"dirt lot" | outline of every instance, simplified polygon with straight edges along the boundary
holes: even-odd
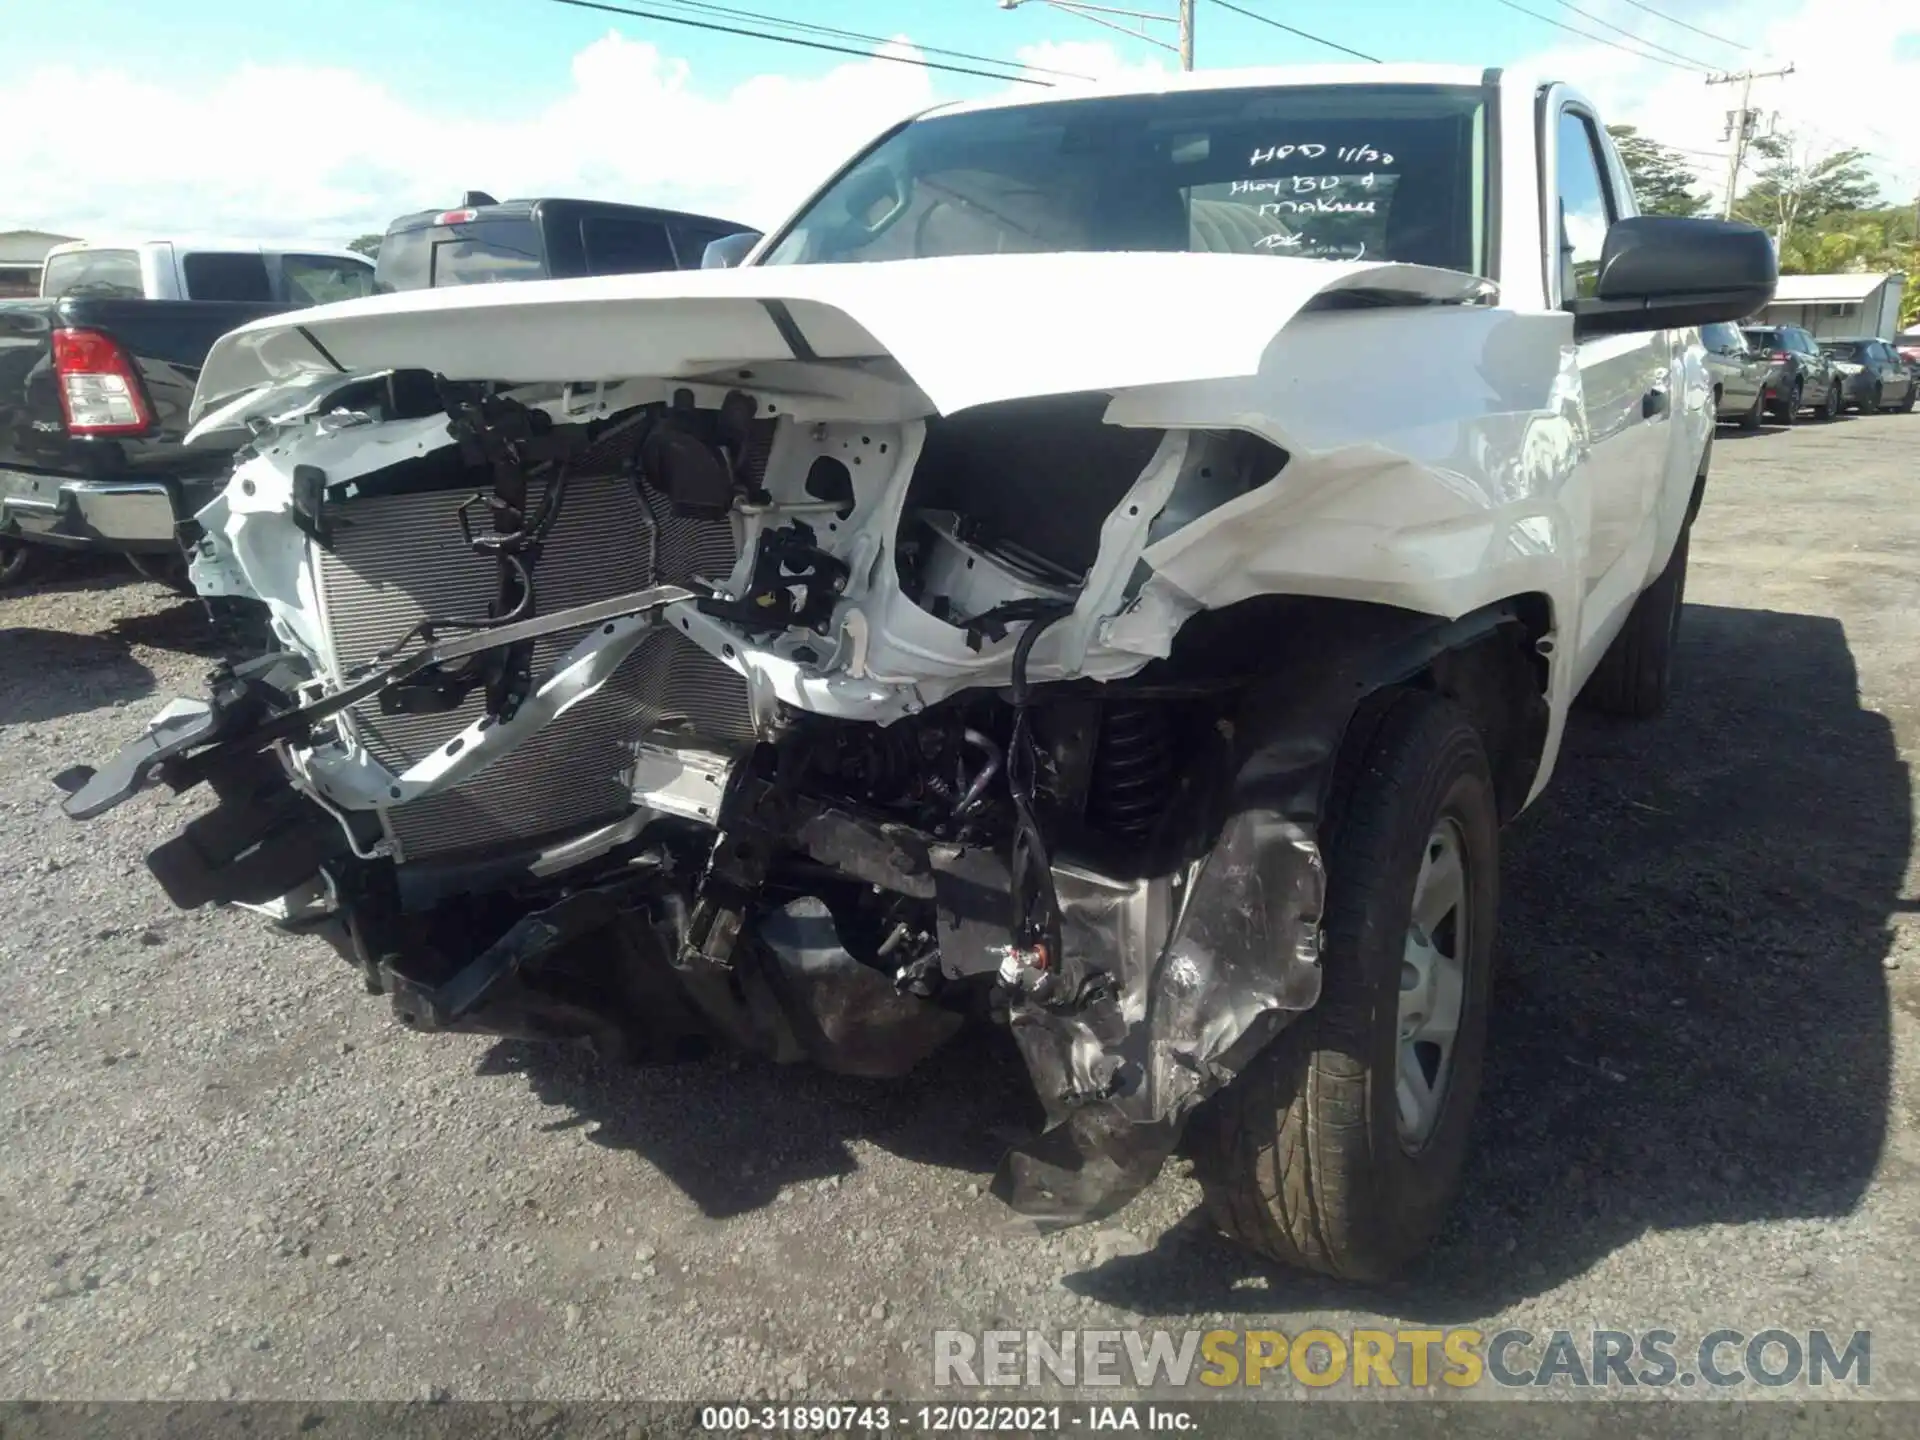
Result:
[[[51,1397],[639,1397],[926,1394],[935,1327],[1455,1324],[1528,1328],[1872,1328],[1874,1392],[1920,1397],[1920,972],[1909,758],[1920,743],[1920,417],[1886,417],[1722,439],[1693,554],[1679,705],[1665,721],[1633,729],[1580,721],[1548,798],[1510,833],[1493,1064],[1458,1221],[1424,1271],[1388,1291],[1337,1287],[1272,1269],[1211,1238],[1187,1177],[1171,1173],[1113,1224],[1043,1240],[982,1194],[1004,1130],[1028,1117],[1018,1062],[990,1040],[966,1041],[895,1089],[752,1065],[611,1073],[570,1052],[404,1033],[319,944],[280,938],[243,913],[173,913],[143,870],[144,848],[172,827],[166,802],[151,796],[85,829],[59,816],[46,778],[70,762],[106,757],[167,694],[196,690],[209,647],[195,606],[112,571],[83,571],[0,603],[0,1395]]]

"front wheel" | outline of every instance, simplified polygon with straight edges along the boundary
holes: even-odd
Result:
[[[1463,1167],[1484,1054],[1498,884],[1498,820],[1488,765],[1478,732],[1453,705],[1423,692],[1396,691],[1364,706],[1338,764],[1325,834],[1328,887],[1319,1002],[1280,1034],[1212,1104],[1197,1126],[1196,1164],[1210,1213],[1224,1233],[1272,1259],[1346,1279],[1376,1281],[1397,1272],[1427,1247],[1446,1215]]]
[[[1906,395],[1898,409],[1898,413],[1912,413],[1918,400],[1920,400],[1920,375],[1910,381]]]
[[[1756,392],[1753,404],[1739,417],[1739,427],[1742,431],[1751,432],[1761,428],[1765,406],[1764,389]]]
[[[1840,384],[1836,382],[1829,385],[1825,403],[1820,412],[1820,417],[1823,422],[1832,422],[1841,414],[1843,400]]]

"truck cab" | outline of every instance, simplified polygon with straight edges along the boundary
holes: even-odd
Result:
[[[74,297],[308,305],[356,298],[373,292],[373,264],[352,250],[323,245],[287,245],[244,240],[112,239],[73,241],[53,247],[44,260],[39,294],[44,300]]]
[[[418,212],[395,220],[382,240],[377,262],[376,288],[382,293],[481,284],[698,268],[708,244],[726,237],[753,232],[742,224],[699,214],[602,201],[561,198],[520,199],[501,202],[474,190],[454,209]]]

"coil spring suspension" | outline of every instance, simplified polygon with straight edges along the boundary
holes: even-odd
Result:
[[[1143,840],[1151,836],[1172,796],[1175,771],[1173,735],[1166,708],[1158,705],[1112,706],[1105,711],[1094,759],[1088,803],[1089,817],[1096,829],[1126,840]]]

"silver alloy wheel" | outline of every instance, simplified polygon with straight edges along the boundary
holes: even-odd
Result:
[[[1416,1152],[1433,1133],[1443,1108],[1450,1078],[1454,1044],[1464,1005],[1465,957],[1469,952],[1471,916],[1464,839],[1457,821],[1443,815],[1428,840],[1416,884],[1400,974],[1395,1085],[1397,1130],[1403,1147]]]

